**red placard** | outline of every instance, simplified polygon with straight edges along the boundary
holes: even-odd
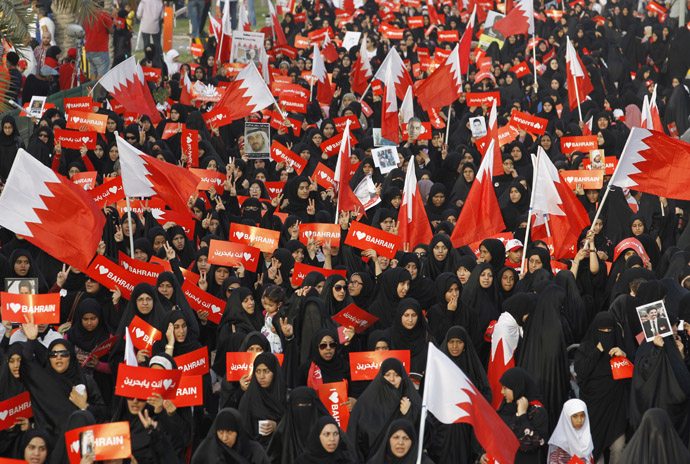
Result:
[[[513,109],[511,113],[510,125],[511,125],[530,133],[540,135],[544,134],[548,121],[545,119],[525,113]]]
[[[351,304],[332,317],[332,319],[343,327],[354,327],[356,333],[359,334],[361,333],[378,320],[379,318],[365,311],[354,304]]]
[[[94,131],[88,131],[66,130],[56,128],[55,133],[55,144],[60,143],[63,148],[79,149],[85,145],[87,149],[91,149],[95,148],[98,134]]]
[[[294,44],[295,48],[300,49],[305,49],[309,48],[309,39],[306,37],[300,35],[296,35],[295,37]],[[297,16],[295,16],[296,20]]]
[[[379,27],[379,31],[390,40],[399,40],[403,38],[404,33],[404,29],[396,28],[398,27],[393,26],[386,22],[382,22]],[[394,20],[394,14],[392,18]]]
[[[340,275],[346,279],[346,270],[330,270],[308,265],[306,264],[296,262],[293,269],[293,275],[291,281],[292,285],[299,286],[303,283],[304,278],[311,272],[315,271],[320,273],[327,278],[331,275]]]
[[[343,136],[342,132],[323,142],[320,146],[323,153],[330,157],[331,156],[338,153],[342,142]],[[354,147],[358,142],[355,137],[350,134],[350,144]]]
[[[88,356],[81,365],[84,366],[88,363],[88,361],[94,357],[94,356],[100,358],[109,352],[120,337],[116,335],[113,335],[108,339],[102,342],[94,348]]]
[[[373,380],[379,372],[381,363],[385,360],[391,358],[395,358],[400,360],[408,374],[410,369],[410,350],[389,350],[387,351],[353,352],[349,355],[350,362],[351,378],[353,381],[360,380]]]
[[[141,261],[131,258],[120,251],[118,254],[120,264],[122,268],[139,277],[140,281],[155,286],[160,273],[164,272],[164,268],[160,264]]]
[[[200,375],[183,375],[178,384],[175,398],[172,401],[175,406],[178,407],[198,406],[203,405],[203,377]]]
[[[133,345],[137,350],[148,350],[150,353],[152,345],[162,337],[162,333],[156,328],[149,324],[138,316],[134,316],[128,327]]]
[[[634,367],[632,363],[624,356],[613,356],[610,360],[613,378],[616,380],[621,379],[632,378],[633,374]]]
[[[459,32],[456,30],[450,30],[448,31],[438,31],[437,35],[439,42],[448,41],[453,42],[457,42],[460,40],[459,37]]]
[[[346,238],[345,243],[361,250],[374,249],[379,256],[383,256],[392,259],[395,255],[399,240],[398,236],[370,226],[354,221],[351,225],[349,232]]]
[[[341,228],[339,224],[309,223],[301,223],[299,226],[299,239],[304,245],[308,245],[310,238],[316,241],[320,244],[330,241],[332,246],[339,246],[341,234]]]
[[[562,177],[571,189],[575,189],[578,183],[582,184],[583,189],[599,189],[603,187],[604,170],[586,170],[565,170],[560,172]]]
[[[119,200],[116,205],[118,213],[121,216],[131,210],[134,213],[140,215],[146,213],[146,208],[150,208],[151,212],[155,217],[165,210],[165,201],[155,197],[145,201],[139,200],[130,201],[130,207],[127,206],[126,200]]]
[[[271,198],[275,198],[282,193],[286,182],[265,182],[264,185],[268,191]],[[276,214],[276,212],[273,213]],[[263,216],[263,211],[262,214]]]
[[[347,430],[349,418],[348,400],[347,381],[339,381],[341,382],[326,383],[319,385],[317,389],[318,394],[321,401],[342,430]]]
[[[165,125],[165,127],[162,135],[162,139],[165,140],[181,132],[182,128],[184,127],[182,123],[170,122]]]
[[[348,119],[350,122],[350,130],[357,129],[361,128],[358,118],[354,115],[347,115],[349,116],[344,116],[333,119],[335,126],[337,132],[339,133],[343,132],[346,126]]]
[[[187,167],[197,167],[199,159],[198,154],[198,131],[184,127],[182,129],[181,144],[182,154],[187,156]]]
[[[232,120],[227,109],[223,107],[215,108],[212,111],[201,114],[209,130],[214,127],[219,128],[232,123]]]
[[[104,180],[103,184],[91,190],[90,193],[98,206],[102,208],[108,205],[116,203],[120,200],[125,198],[121,177],[117,177],[107,181]]]
[[[514,72],[517,78],[521,78],[525,76],[526,75],[530,74],[530,69],[528,64],[524,61],[523,62],[510,68],[509,72],[510,71]]]
[[[245,268],[251,272],[256,272],[261,250],[258,248],[243,244],[217,240],[211,240],[209,245],[208,262],[212,264],[216,264],[224,266],[236,267],[241,263]]]
[[[286,147],[277,141],[273,141],[271,145],[270,154],[271,159],[279,163],[281,162],[289,166],[292,166],[298,174],[301,174],[305,167],[306,167],[307,161],[297,154],[296,154]]]
[[[244,225],[245,224],[232,223],[229,235],[229,240],[236,243],[241,243],[247,245],[254,246],[264,252],[272,253],[278,246],[280,235],[279,231]]]
[[[318,185],[326,189],[334,187],[335,185],[334,177],[335,173],[330,169],[323,164],[319,162],[313,174],[312,178],[315,179]]]
[[[95,456],[94,461],[104,461],[118,459],[125,459],[131,457],[131,447],[130,426],[128,421],[92,425],[75,429],[65,432],[64,437],[70,464],[79,464],[81,461],[81,434],[87,431],[93,431],[94,439],[94,450]]]
[[[33,417],[33,412],[31,406],[30,393],[27,391],[18,395],[1,402],[0,403],[0,430],[4,430],[15,425],[15,422],[20,418],[28,418]]]
[[[95,171],[88,171],[86,172],[73,174],[70,179],[75,185],[79,185],[85,190],[91,190],[95,187],[96,178],[98,173]]]
[[[309,99],[309,94],[308,90],[301,86],[296,84],[291,83],[291,80],[282,84],[280,88],[279,98],[282,99],[290,96],[299,97],[305,99]]]
[[[67,116],[67,123],[66,127],[69,129],[80,129],[85,126],[89,130],[101,133],[105,133],[107,120],[107,115],[88,112],[72,111]]]
[[[194,42],[190,44],[190,52],[193,56],[197,56],[199,57],[203,56],[204,50],[203,46],[201,44],[195,43]]]
[[[1,292],[0,299],[2,302],[2,321],[25,323],[24,317],[34,314],[34,324],[52,324],[60,322],[60,293],[38,294],[16,294]]]
[[[120,362],[118,370],[115,392],[116,395],[131,398],[146,399],[150,397],[155,393],[159,394],[165,399],[171,399],[175,397],[177,386],[179,383],[182,373],[178,370],[155,369],[146,367],[129,366]]]
[[[202,290],[188,280],[185,280],[181,287],[190,305],[194,311],[199,312],[204,311],[208,312],[208,320],[217,324],[220,322],[226,303],[219,299]]]
[[[291,112],[295,113],[306,114],[307,111],[308,99],[300,96],[294,95],[286,95],[280,98],[280,107],[286,112]]]
[[[227,381],[238,381],[245,375],[252,375],[254,359],[261,353],[251,352],[226,352],[226,359]],[[280,364],[282,366],[284,354],[280,353],[274,353]]]
[[[203,190],[207,191],[212,186],[214,187],[218,195],[222,195],[224,191],[224,183],[227,178],[227,174],[216,171],[196,168],[191,168],[188,170],[201,179],[197,187],[198,190]]]
[[[436,129],[442,129],[446,127],[446,123],[440,115],[438,108],[431,108],[427,111],[430,121],[431,125]]]
[[[144,76],[145,81],[158,82],[158,81],[161,77],[161,69],[149,67],[142,66],[142,69]]]
[[[597,136],[595,134],[591,136],[585,136],[563,137],[561,139],[561,150],[563,154],[575,152],[573,151],[588,152],[598,148]]]
[[[496,91],[491,92],[474,92],[465,94],[466,98],[466,103],[468,107],[492,106],[494,101],[496,101],[497,106],[500,106],[500,92]]]
[[[295,48],[288,45],[277,45],[279,46],[274,46],[273,49],[276,53],[280,53],[290,58],[295,59],[297,56],[298,50]]]
[[[178,356],[174,358],[179,371],[181,371],[183,376],[200,376],[209,373],[209,364],[208,347],[204,345],[203,347],[183,355]]]
[[[618,159],[614,156],[605,156],[605,175],[612,175],[618,163]],[[591,169],[591,161],[589,158],[585,158],[582,164],[585,169]]]
[[[290,116],[283,117],[280,112],[273,112],[269,110],[265,110],[264,113],[272,128],[279,130],[282,128],[291,130],[295,136],[299,136],[301,132],[301,126],[302,122],[298,120],[288,117]]]
[[[374,96],[379,96],[383,95],[383,83],[379,80],[372,80],[371,83],[371,88]]]
[[[419,28],[423,28],[424,26],[423,20],[423,16],[412,16],[407,18],[407,22],[408,26],[410,29]]]
[[[93,103],[92,98],[88,96],[82,97],[75,97],[65,98],[63,99],[65,113],[69,113],[74,111],[87,112],[89,113],[92,112],[94,104]]]
[[[623,240],[617,244],[614,250],[614,261],[616,260],[622,251],[630,248],[634,250],[643,260],[645,264],[650,262],[650,259],[646,251],[640,241],[633,237],[630,237]]]
[[[134,286],[140,282],[133,274],[101,255],[97,254],[95,258],[85,272],[89,276],[110,290],[114,290],[115,287],[119,288],[124,299],[130,299]]]

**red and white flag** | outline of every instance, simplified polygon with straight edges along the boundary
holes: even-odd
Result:
[[[460,247],[499,233],[504,230],[505,226],[493,185],[492,179],[493,175],[494,142],[492,139],[488,146],[473,184],[459,216],[457,221],[464,226],[454,228],[451,238],[454,247]]]
[[[400,121],[404,124],[408,124],[410,119],[414,116],[414,96],[412,91],[412,87],[408,87],[407,91],[403,100],[400,106],[399,111]]]
[[[610,185],[636,190],[667,198],[690,200],[690,191],[687,187],[687,174],[690,170],[690,144],[681,141],[668,136],[661,132],[634,127],[630,133],[617,167],[610,181]]]
[[[429,243],[433,236],[425,209],[422,197],[418,189],[414,163],[409,161],[404,185],[403,196],[398,218],[399,224],[398,234],[402,248],[412,250],[416,245],[424,243]]]
[[[661,121],[658,107],[656,103],[656,91],[657,87],[655,84],[653,93],[651,97],[645,95],[642,110],[640,127],[661,132],[664,132],[663,125]]]
[[[251,62],[239,72],[235,79],[227,88],[225,93],[221,99],[215,106],[219,108],[223,107],[228,110],[228,117],[232,120],[242,119],[251,114],[262,110],[274,104],[275,101],[265,82],[253,62]]]
[[[580,58],[573,46],[568,36],[567,41],[566,60],[569,108],[573,110],[586,99],[587,95],[593,91],[593,86]]]
[[[500,315],[498,320],[494,326],[491,342],[491,354],[487,371],[487,375],[492,392],[492,407],[497,410],[503,400],[502,399],[500,379],[505,371],[515,366],[514,354],[520,340],[520,327],[518,323],[510,313],[505,312]]]
[[[326,34],[322,46],[322,53],[324,58],[330,63],[335,62],[339,57],[338,53],[333,42],[328,34]]]
[[[550,236],[553,240],[553,255],[555,259],[573,258],[577,251],[577,240],[583,229],[591,224],[588,214],[581,203],[567,184],[545,152],[539,147],[537,156],[533,158],[535,177],[533,184],[533,193],[534,199],[532,209],[535,218],[532,228],[532,236],[536,239],[542,239]],[[548,227],[544,221],[548,220]]]
[[[196,188],[200,181],[199,177],[192,173],[187,169],[159,160],[144,153],[131,145],[116,134],[116,140],[119,152],[119,157],[121,164],[123,190],[126,196],[147,197],[157,195],[173,210],[181,213],[192,212],[187,205],[188,200],[198,192]]]
[[[407,92],[407,88],[413,84],[410,76],[402,60],[395,47],[391,47],[386,57],[375,74],[374,79],[385,81],[386,70],[389,62],[391,63],[390,70],[395,84],[397,97],[402,100]]]
[[[248,12],[246,2],[241,0],[237,6],[237,15],[238,13],[237,29],[235,30],[242,31],[251,31],[251,24],[248,18]]]
[[[360,47],[359,55],[352,67],[351,75],[352,79],[352,90],[361,96],[366,91],[369,81],[373,74],[364,39],[362,41]]]
[[[23,149],[19,149],[0,198],[0,225],[23,237],[55,258],[81,270],[85,270],[95,254],[101,238],[101,232],[105,224],[105,217],[89,193],[79,186],[48,168]]]
[[[489,121],[487,129],[487,140],[491,139],[494,143],[494,150],[493,157],[494,155],[493,174],[494,176],[503,175],[504,173],[499,141],[497,121],[497,103],[496,99],[493,99],[492,108],[490,112]]]
[[[468,73],[470,60],[472,39],[474,34],[474,28],[477,6],[475,4],[471,15],[459,44],[459,55],[461,72],[466,75]]]
[[[417,101],[425,112],[433,108],[438,108],[448,106],[458,99],[463,92],[459,50],[460,44],[457,44],[444,63],[435,70],[416,90]]]
[[[649,100],[648,95],[644,95],[642,108],[641,113],[640,127],[646,129],[654,129],[651,115],[649,107]]]
[[[353,211],[358,210],[363,206],[357,197],[349,184],[352,177],[350,174],[351,168],[350,158],[351,154],[350,135],[350,122],[348,119],[342,138],[342,142],[339,149],[338,159],[335,171],[335,181],[338,187],[338,195],[336,217],[336,224],[338,220],[338,213],[345,211]]]
[[[161,116],[157,109],[149,88],[145,80],[142,68],[136,61],[136,58],[133,56],[119,64],[106,73],[98,82],[104,88],[119,102],[124,106],[126,112],[149,115],[153,124],[158,124],[161,120]]]
[[[391,70],[391,63],[388,61],[386,76],[384,83],[384,89],[383,106],[381,114],[381,137],[397,144],[399,143],[399,120],[397,100],[395,92],[395,86]]]
[[[192,90],[192,85],[191,80],[187,72],[183,72],[182,75],[180,90],[181,90],[180,97],[180,103],[187,106],[192,106],[192,96],[191,98]]]
[[[283,29],[281,25],[277,14],[271,0],[268,0],[268,4],[269,10],[271,16],[273,32],[276,45],[289,45],[287,40]]]
[[[323,105],[330,105],[333,95],[331,84],[323,59],[317,44],[314,45],[313,57],[312,74],[316,78],[317,92],[317,101]]]
[[[532,0],[519,0],[513,4],[513,8],[509,11],[505,17],[494,23],[494,29],[501,33],[506,38],[512,35],[517,35],[521,34],[530,35],[534,34],[534,10]]]
[[[430,342],[428,350],[423,401],[426,405],[428,411],[444,424],[465,423],[472,425],[475,436],[488,455],[497,463],[506,464],[514,463],[516,453],[520,445],[514,433],[506,424],[458,366]]]
[[[592,135],[593,116],[591,116],[589,120],[584,124],[584,126],[582,130],[582,134],[583,136],[587,136]]]

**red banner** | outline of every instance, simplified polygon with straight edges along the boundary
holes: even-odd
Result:
[[[67,122],[66,129],[76,129],[78,130],[85,126],[89,130],[97,132],[102,134],[105,133],[106,125],[108,116],[104,114],[98,114],[89,112],[73,111],[67,115]]]
[[[338,153],[342,142],[343,136],[342,132],[321,143],[320,147],[323,153],[329,157]],[[350,135],[350,143],[353,148],[358,142],[354,136]]]
[[[86,171],[88,172],[78,173],[74,174],[70,179],[75,185],[79,185],[85,190],[91,190],[95,187],[96,178],[98,173],[95,171]]]
[[[188,280],[186,280],[182,285],[182,289],[192,309],[197,312],[205,311],[209,313],[208,320],[217,324],[220,322],[226,303],[219,299],[202,290]]]
[[[392,259],[395,255],[399,241],[398,236],[370,226],[361,223],[354,220],[350,227],[349,232],[346,238],[345,243],[361,250],[374,249],[378,255]]]
[[[120,337],[116,335],[113,335],[108,339],[102,342],[94,348],[81,365],[84,366],[94,357],[100,358],[109,352],[115,344]]]
[[[222,107],[218,108],[214,108],[211,112],[203,113],[202,116],[209,130],[214,127],[219,128],[232,123],[228,110],[225,108]]]
[[[297,286],[301,286],[306,275],[314,271],[319,272],[327,278],[331,275],[340,275],[346,280],[346,270],[330,270],[308,265],[306,264],[296,262],[293,269],[293,275],[291,280],[291,284]]]
[[[270,158],[279,163],[284,163],[285,165],[292,166],[298,174],[301,174],[305,167],[306,167],[307,161],[277,141],[273,141],[270,150]]]
[[[62,130],[64,129],[55,128],[55,144],[60,143],[63,148],[77,149],[77,150],[84,146],[88,149],[95,149],[98,133],[94,131]]]
[[[350,130],[357,129],[361,128],[358,118],[354,115],[347,115],[349,116],[344,116],[333,119],[337,133],[342,133],[347,125],[347,121],[350,120]]]
[[[174,358],[177,366],[178,370],[182,372],[182,376],[200,376],[209,373],[209,364],[208,347],[204,345],[203,347],[183,355],[178,356]]]
[[[201,375],[183,375],[177,387],[176,395],[172,402],[177,407],[199,406],[203,405],[203,379]]]
[[[29,418],[34,416],[31,407],[30,393],[27,391],[18,395],[1,402],[0,403],[0,430],[4,430],[15,425],[15,424],[19,418]]]
[[[256,272],[261,250],[258,248],[238,243],[216,240],[211,240],[209,245],[208,262],[212,264],[233,267],[237,266],[241,263],[246,269],[252,272]]]
[[[232,223],[231,226],[229,236],[230,241],[237,243],[241,243],[258,248],[263,252],[271,253],[277,249],[280,237],[280,232],[278,231],[245,225],[237,223]]]
[[[530,69],[528,64],[524,61],[519,64],[512,67],[508,70],[514,72],[517,78],[521,78],[529,74],[530,74]]]
[[[165,140],[181,132],[182,128],[184,127],[182,123],[170,122],[165,125],[165,127],[162,135],[162,139]]]
[[[145,81],[150,82],[157,82],[161,77],[161,73],[162,75],[161,69],[149,67],[141,66],[143,72]]]
[[[373,380],[379,372],[382,362],[389,358],[395,358],[400,360],[408,374],[410,369],[410,350],[389,350],[387,351],[353,352],[349,355],[350,362],[351,378],[353,381],[358,380]]]
[[[227,178],[227,174],[221,172],[210,170],[195,168],[188,169],[201,180],[197,186],[198,190],[208,191],[211,186],[214,187],[218,195],[222,195],[224,191],[224,183]]]
[[[319,244],[330,242],[332,246],[339,247],[341,235],[341,228],[339,224],[307,223],[308,224],[302,223],[299,226],[299,239],[304,245],[308,245],[310,239],[314,240]]]
[[[423,20],[423,16],[412,16],[407,18],[407,22],[408,26],[410,29],[419,28],[423,28],[424,26]]]
[[[164,270],[160,264],[141,261],[131,258],[120,251],[118,255],[121,267],[133,274],[139,277],[140,281],[156,287],[158,277]]]
[[[97,205],[101,208],[115,203],[125,198],[121,177],[117,177],[107,181],[104,180],[103,184],[91,190],[90,193]]]
[[[583,189],[599,189],[603,187],[604,170],[566,170],[559,172],[567,184],[571,189],[575,189],[578,183],[582,185]]]
[[[511,115],[510,124],[529,133],[540,135],[545,133],[548,120],[512,109]]]
[[[113,291],[117,286],[120,290],[123,298],[130,299],[134,286],[139,283],[138,279],[131,273],[99,254],[98,253],[85,272],[88,276],[92,278],[108,289]]]
[[[52,324],[60,322],[60,293],[38,294],[16,294],[1,292],[0,299],[2,302],[2,321],[24,323],[25,321],[24,317],[34,314],[34,324]]]
[[[82,445],[81,438],[86,431],[93,431],[93,443],[94,461],[105,461],[119,459],[125,459],[131,457],[131,442],[129,421],[118,422],[92,425],[68,431],[64,435],[70,464],[80,464],[82,457]]]
[[[153,344],[161,338],[162,334],[158,329],[149,324],[138,316],[134,316],[128,327],[133,345],[138,350],[146,350],[150,352]]]
[[[365,311],[352,303],[331,318],[343,327],[354,327],[355,333],[360,334],[361,333],[378,320],[379,318]]]
[[[439,42],[448,41],[453,42],[457,42],[460,40],[459,37],[459,32],[456,30],[450,30],[448,31],[438,31],[437,35]]]
[[[340,381],[342,382],[325,383],[318,386],[318,393],[321,401],[342,430],[347,430],[349,418],[347,381]]]
[[[93,103],[92,98],[88,96],[78,97],[65,98],[63,99],[65,113],[69,113],[74,111],[85,112],[89,113],[93,111]]]
[[[177,386],[179,383],[182,373],[178,370],[155,369],[146,367],[129,366],[121,362],[119,365],[116,384],[115,395],[130,398],[147,399],[155,393],[159,394],[165,399],[171,399],[175,397]]]
[[[468,107],[492,106],[494,101],[496,101],[497,106],[500,106],[500,92],[496,91],[491,92],[484,92],[478,93],[474,92],[465,94],[466,98],[466,103]]]
[[[226,359],[227,381],[238,381],[245,375],[252,375],[254,359],[261,353],[251,352],[226,352]],[[284,354],[280,353],[274,353],[280,364],[282,365],[284,357]]]
[[[187,156],[187,167],[197,167],[199,159],[198,154],[198,131],[183,127],[182,130],[181,142],[182,154]]]
[[[562,137],[561,140],[561,150],[563,154],[571,153],[575,151],[588,152],[598,148],[597,135],[593,135],[591,136],[584,136]]]
[[[307,106],[309,102],[308,98],[304,98],[300,96],[296,95],[286,95],[281,98],[279,103],[281,108],[286,112],[290,112],[302,114],[306,114],[307,110]]]
[[[314,171],[312,178],[315,179],[318,185],[326,189],[334,187],[335,183],[334,179],[335,173],[330,169],[323,164],[318,162],[316,169]]]

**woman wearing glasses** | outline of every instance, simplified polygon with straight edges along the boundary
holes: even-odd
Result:
[[[27,338],[20,367],[20,376],[31,396],[32,408],[37,427],[46,431],[54,438],[62,436],[64,426],[73,412],[79,410],[89,410],[98,419],[105,419],[106,407],[98,387],[92,378],[83,374],[78,363],[73,346],[69,341],[62,339],[51,342],[48,348],[48,362],[34,357],[39,326],[33,322],[33,316],[21,326]]]

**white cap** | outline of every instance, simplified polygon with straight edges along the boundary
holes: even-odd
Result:
[[[521,241],[517,239],[512,239],[507,242],[506,247],[506,251],[514,251],[519,248],[523,248],[523,245]]]

